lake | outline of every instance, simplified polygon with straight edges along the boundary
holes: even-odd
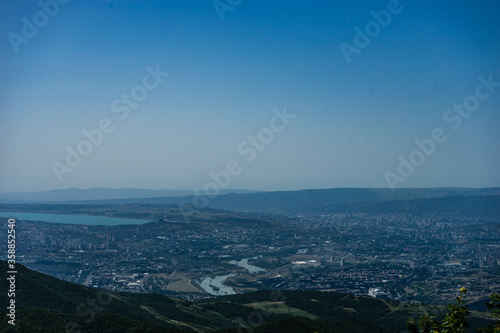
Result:
[[[134,219],[116,218],[100,216],[80,215],[68,215],[58,214],[36,213],[11,212],[0,212],[0,217],[11,218],[19,220],[36,221],[40,221],[53,223],[70,224],[93,225],[105,225],[109,226],[114,225],[138,225],[150,222],[152,221]]]

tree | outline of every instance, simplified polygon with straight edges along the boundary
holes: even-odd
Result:
[[[429,333],[438,332],[439,327],[439,323],[434,319],[436,317],[432,316],[430,316],[426,313],[419,318],[419,322],[415,322],[413,319],[409,319],[407,323],[407,326],[410,332],[411,333]],[[418,330],[420,329],[421,331]]]
[[[460,295],[456,299],[457,305],[448,305],[449,310],[447,315],[439,327],[441,328],[440,333],[466,333],[466,328],[470,326],[466,319],[470,312],[466,306],[464,298],[467,292],[466,288],[460,288]]]
[[[496,293],[495,293],[489,297],[493,300],[491,302],[485,303],[492,312],[492,316],[498,319],[496,321],[493,325],[490,325],[486,328],[480,328],[477,332],[484,333],[500,333],[500,294]]]
[[[467,318],[470,312],[466,306],[464,299],[467,291],[465,287],[460,289],[460,294],[456,299],[456,305],[448,305],[448,313],[441,323],[440,323],[432,317],[427,314],[422,315],[419,319],[419,322],[415,322],[412,318],[407,321],[407,327],[410,333],[465,333],[470,325],[467,321]],[[497,292],[490,296],[493,301],[487,303],[488,308],[492,310],[492,316],[497,318],[496,322],[486,328],[480,328],[477,332],[484,333],[500,333],[500,296]]]

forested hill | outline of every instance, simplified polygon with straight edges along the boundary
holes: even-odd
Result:
[[[348,332],[353,333],[376,332],[397,332],[405,329],[405,322],[410,317],[415,318],[426,312],[443,318],[445,307],[433,306],[417,306],[364,296],[357,296],[332,292],[308,291],[259,291],[246,294],[228,296],[191,303],[156,294],[145,294],[112,292],[90,288],[67,282],[33,271],[20,264],[16,264],[17,273],[15,279],[15,298],[9,298],[6,292],[0,294],[0,302],[3,308],[3,319],[0,324],[0,332],[80,332],[165,332],[238,332],[238,326],[252,327],[253,332],[291,333],[296,332]],[[15,326],[7,324],[7,305],[11,299],[15,299]],[[489,323],[482,313],[474,312],[469,321],[476,326]],[[11,286],[4,272],[0,287],[7,292]],[[0,260],[0,270],[7,272],[7,263]]]

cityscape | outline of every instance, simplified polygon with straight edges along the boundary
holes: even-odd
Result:
[[[232,0],[180,1],[134,0],[116,1],[25,0],[0,2],[0,226],[0,305],[1,309],[0,333],[473,333],[500,333],[500,33],[500,2],[384,0],[330,1],[254,1]]]
[[[131,206],[125,209],[129,213],[147,210],[150,222],[139,225],[110,226],[76,225],[23,221],[17,222],[19,260],[29,267],[62,279],[91,287],[140,293],[153,292],[192,301],[222,295],[268,289],[299,290],[325,290],[387,298],[401,301],[431,304],[445,304],[453,300],[458,289],[466,286],[472,299],[481,299],[500,289],[500,229],[496,217],[466,217],[459,214],[381,214],[351,213],[287,217],[248,215],[210,211],[198,211],[190,216],[191,222],[184,221],[181,209],[175,206]],[[107,212],[110,217],[123,206],[106,206],[105,208],[85,207],[89,210]]]

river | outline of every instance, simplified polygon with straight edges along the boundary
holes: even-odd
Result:
[[[216,296],[231,295],[236,294],[236,291],[231,287],[226,286],[222,283],[229,278],[238,275],[238,274],[233,273],[228,275],[216,276],[214,278],[208,277],[204,277],[201,279],[200,286],[203,290],[212,295]],[[229,262],[230,264],[237,265],[244,268],[248,270],[250,274],[267,271],[265,269],[255,266],[247,264],[250,259],[257,259],[262,256],[257,256],[252,258],[247,258],[239,260],[240,261],[233,260]]]
[[[233,288],[223,285],[222,282],[231,277],[236,275],[235,273],[221,276],[216,276],[215,278],[207,277],[202,278],[200,285],[202,289],[212,295],[216,296],[231,295],[236,294]]]
[[[265,269],[252,265],[248,264],[248,261],[252,259],[254,260],[259,258],[263,256],[258,256],[251,258],[247,258],[239,260],[240,261],[233,260],[229,262],[230,264],[237,265],[246,269],[252,274],[255,273],[266,271]]]

